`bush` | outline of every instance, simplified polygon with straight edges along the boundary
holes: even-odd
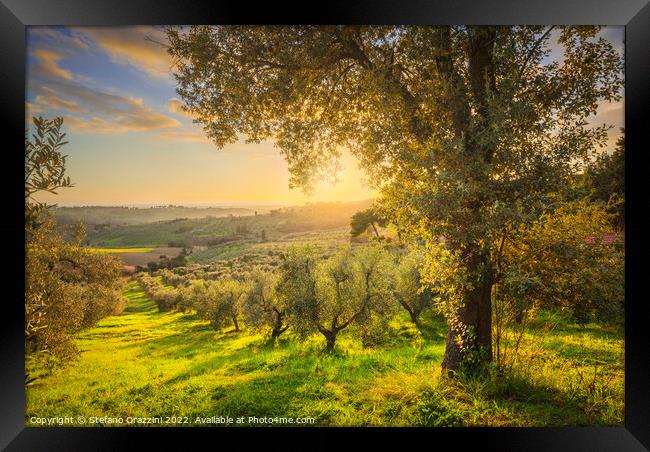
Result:
[[[39,228],[31,230],[27,244],[26,267],[25,329],[26,333],[26,353],[41,352],[62,362],[77,355],[77,350],[71,339],[72,334],[94,325],[103,317],[119,314],[124,307],[125,301],[122,295],[124,284],[121,274],[122,263],[113,256],[93,253],[87,249],[80,246],[82,236],[81,231],[73,243],[65,242],[55,227],[54,221],[48,213],[41,216]]]

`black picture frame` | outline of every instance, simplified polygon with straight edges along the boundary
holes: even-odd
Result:
[[[1,368],[0,377],[0,447],[11,450],[119,450],[131,448],[141,441],[162,440],[169,448],[180,435],[186,448],[188,439],[207,440],[207,444],[226,446],[223,439],[234,435],[240,444],[260,439],[272,445],[278,435],[287,432],[284,428],[266,429],[263,435],[249,435],[249,429],[221,430],[217,437],[211,429],[139,429],[25,428],[24,351],[24,313],[21,299],[24,295],[24,273],[19,264],[24,258],[24,226],[21,221],[24,199],[20,191],[20,147],[24,146],[25,69],[26,65],[25,28],[31,25],[59,25],[92,26],[219,23],[336,24],[593,24],[625,26],[626,54],[625,97],[626,157],[626,221],[625,427],[527,428],[485,428],[409,429],[407,447],[416,440],[432,448],[447,447],[461,448],[472,442],[483,450],[510,450],[641,451],[650,449],[650,354],[643,282],[644,233],[647,224],[643,219],[642,173],[645,169],[642,160],[646,142],[650,96],[650,7],[647,0],[554,0],[535,1],[505,0],[486,2],[467,0],[443,1],[328,1],[307,10],[307,5],[269,3],[257,5],[234,1],[115,0],[107,3],[97,0],[0,0],[0,113],[2,121],[2,197],[6,212],[0,226],[4,240],[5,264],[0,333]],[[303,428],[293,446],[306,447],[307,438],[314,449],[332,434],[332,429]],[[400,429],[341,429],[333,433],[370,434],[367,441],[384,442],[388,433],[405,433]]]

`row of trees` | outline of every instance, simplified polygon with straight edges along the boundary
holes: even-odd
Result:
[[[194,309],[217,329],[231,324],[239,332],[242,321],[253,330],[267,330],[274,339],[291,327],[302,339],[318,332],[326,339],[327,349],[332,349],[340,332],[348,328],[355,329],[365,344],[375,344],[386,330],[387,322],[400,306],[407,310],[412,321],[417,324],[423,311],[434,306],[436,292],[422,286],[419,272],[424,256],[420,250],[407,253],[396,262],[391,252],[378,244],[357,247],[343,246],[331,257],[323,258],[315,246],[292,247],[284,258],[278,272],[270,272],[255,268],[244,278],[238,279],[228,276],[215,280],[186,279],[169,271],[163,272],[157,278],[143,272],[138,278],[147,295],[155,301],[161,311]]]

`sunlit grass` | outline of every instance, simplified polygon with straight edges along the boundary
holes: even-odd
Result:
[[[322,338],[315,336],[304,343],[288,334],[272,345],[264,336],[213,330],[193,313],[160,313],[133,281],[126,292],[129,302],[123,315],[104,319],[94,328],[79,334],[76,339],[81,352],[79,359],[67,367],[49,372],[30,362],[29,374],[41,376],[27,390],[27,426],[31,416],[106,416],[115,417],[186,416],[191,424],[198,416],[255,416],[314,417],[317,425],[430,425],[440,426],[483,425],[504,426],[621,425],[623,417],[623,332],[591,324],[583,328],[566,323],[543,335],[536,326],[523,342],[522,362],[504,377],[451,380],[441,377],[440,363],[444,354],[445,322],[431,315],[425,318],[420,332],[404,318],[393,321],[391,340],[379,349],[365,349],[352,336],[343,334],[334,353],[326,355]]]

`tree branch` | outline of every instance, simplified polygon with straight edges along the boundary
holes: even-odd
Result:
[[[533,45],[529,51],[522,65],[518,71],[517,80],[519,82],[527,65],[532,57],[534,51],[538,48],[541,43],[550,33],[556,26],[554,25],[549,27],[549,28]]]

